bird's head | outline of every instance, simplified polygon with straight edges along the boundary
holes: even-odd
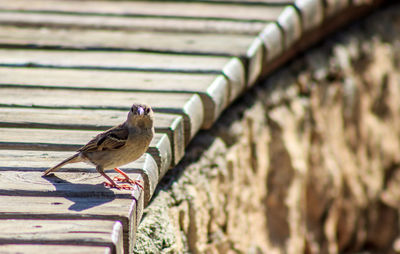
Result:
[[[152,109],[149,105],[143,104],[133,104],[128,114],[128,122],[130,125],[145,128],[152,128],[153,126],[153,122],[154,114]]]

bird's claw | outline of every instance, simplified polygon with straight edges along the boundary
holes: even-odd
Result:
[[[119,185],[114,184],[107,182],[103,182],[103,185],[108,188],[115,188],[119,189]]]
[[[129,185],[125,184],[121,184],[123,185],[119,185],[120,188],[126,190],[134,190],[134,186]]]
[[[116,176],[112,178],[114,179],[112,180],[122,182],[131,183],[134,181],[129,178]]]
[[[110,182],[105,182],[103,183],[105,187],[110,188],[115,188],[119,190],[123,189],[124,190],[134,190],[134,187],[135,185],[139,187],[143,190],[144,190],[142,185],[139,183],[142,182],[137,180],[135,181],[128,179],[131,181],[124,181],[127,182],[130,184],[135,184],[132,186],[133,185],[123,184],[118,184],[120,185],[109,183]]]
[[[136,185],[142,189],[143,191],[144,189],[142,185],[142,181],[140,180],[133,180],[129,178],[124,177],[120,177],[116,176],[112,179],[115,181],[127,183]]]
[[[110,188],[115,188],[119,190],[123,189],[124,190],[133,190],[134,188],[135,187],[130,185],[124,184],[119,185],[106,182],[103,183],[105,187]]]

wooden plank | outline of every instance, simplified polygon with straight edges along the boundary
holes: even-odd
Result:
[[[115,91],[111,92],[97,91],[66,90],[50,89],[7,88],[1,87],[0,86],[0,94],[2,94],[0,101],[0,106],[36,107],[43,108],[60,108],[91,109],[124,110],[128,111],[133,102],[140,102],[150,104],[156,112],[172,113],[181,115],[184,119],[184,126],[185,144],[187,144],[203,124],[203,106],[200,97],[195,94],[171,93],[130,92],[121,92]]]
[[[300,12],[301,14],[302,24],[302,28],[303,32],[311,29],[314,28],[322,23],[324,18],[324,7],[323,0],[296,0],[295,5]]]
[[[67,245],[61,244],[63,245],[52,244],[48,245],[42,244],[5,244],[1,246],[1,254],[22,254],[20,253],[28,254],[35,254],[39,253],[44,254],[55,254],[53,253],[62,254],[80,254],[84,253],[99,254],[112,254],[110,247],[101,246],[97,246]]]
[[[99,133],[98,131],[61,130],[49,129],[14,128],[0,128],[0,149],[40,150],[45,151],[75,151],[88,142],[93,137]],[[153,156],[155,163],[148,166],[148,175],[152,177],[148,197],[152,195],[156,184],[158,183],[160,175],[164,175],[166,171],[170,168],[172,156],[171,153],[171,146],[167,134],[157,134],[157,132],[151,143],[148,152]],[[147,162],[144,158],[143,160],[137,163],[134,172],[137,172],[137,168],[142,169]],[[143,157],[148,158],[145,154]]]
[[[254,85],[257,80],[262,72],[264,56],[265,54],[265,50],[263,42],[260,38],[256,37],[251,45],[248,50],[246,55],[249,60],[248,64],[247,73],[247,87]]]
[[[144,192],[139,188],[134,189],[133,191],[110,189],[104,187],[102,183],[105,180],[95,171],[93,167],[84,163],[76,163],[61,169],[54,174],[47,177],[42,177],[42,172],[49,167],[74,154],[70,152],[58,152],[3,150],[0,156],[0,171],[3,177],[0,181],[2,181],[0,195],[13,196],[24,196],[24,200],[27,196],[54,197],[63,197],[73,202],[72,206],[68,206],[68,212],[61,218],[76,218],[76,212],[80,213],[95,206],[103,207],[105,210],[99,213],[97,209],[90,217],[95,218],[119,220],[124,224],[124,237],[125,248],[134,241],[136,226],[141,218],[144,205],[146,205],[150,199],[158,182],[156,165],[151,156],[147,155],[141,157],[140,159],[121,168],[133,179],[141,180],[144,184]],[[113,211],[114,207],[108,210],[109,203],[120,199],[132,202],[131,206],[121,200],[123,209]],[[14,216],[10,217],[4,217],[5,212],[0,208],[0,218],[18,218]],[[116,212],[123,212],[125,217],[115,216]],[[39,208],[31,207],[39,212],[47,212]],[[111,177],[118,175],[113,172],[107,173]],[[89,200],[87,204],[81,203],[85,199]],[[62,205],[65,203],[54,203],[53,205]],[[95,198],[94,203],[90,203],[92,198]],[[111,217],[109,212],[114,212]],[[48,219],[45,215],[43,218]],[[81,218],[86,218],[86,215]]]
[[[163,177],[168,170],[168,169],[173,167],[172,164],[172,157],[171,144],[170,140],[166,134],[158,134],[152,141],[150,145],[149,152],[153,157],[155,160],[157,164],[158,171],[156,184],[157,184],[159,180]]]
[[[131,253],[133,248],[134,241],[138,219],[141,217],[135,215],[143,208],[143,197],[138,197],[133,201],[128,199],[89,197],[54,197],[44,196],[40,197],[30,196],[19,197],[11,196],[2,196],[0,200],[0,218],[9,219],[82,219],[88,220],[95,219],[118,221],[122,222],[124,236],[123,240],[125,253]]]
[[[0,137],[0,148],[3,149],[14,149],[13,148],[25,150],[37,150],[42,149],[45,151],[75,151],[88,142],[92,138],[97,135],[100,131],[82,130],[69,130],[47,129],[16,128],[15,128],[1,128]],[[160,139],[163,134],[156,134],[153,139]]]
[[[172,167],[172,158],[171,143],[167,135],[166,134],[156,133],[155,137],[153,139],[150,144],[149,150],[148,151],[152,156],[154,158],[158,169],[157,180],[157,184],[160,177],[161,178],[168,170],[168,169]]]
[[[302,32],[301,19],[300,15],[294,6],[287,6],[283,11],[279,17],[277,21],[280,27],[282,27],[284,35],[284,41],[285,49],[289,49],[298,39],[300,39]]]
[[[159,1],[155,2],[149,1],[119,1],[116,5],[115,1],[84,1],[78,5],[72,4],[68,1],[35,0],[34,4],[28,0],[16,0],[12,1],[4,0],[0,0],[0,8],[4,10],[16,10],[49,12],[68,13],[114,15],[135,16],[154,16],[167,18],[169,17],[194,18],[192,17],[207,19],[231,19],[248,21],[261,20],[275,20],[281,11],[285,4],[275,5],[240,5],[220,3],[190,2]]]
[[[178,115],[172,114],[168,114],[170,118],[171,117],[175,117],[167,123],[168,128],[157,128],[158,132],[167,134],[171,143],[172,151],[172,156],[171,167],[173,167],[177,165],[183,157],[185,152],[184,126],[184,122],[182,117]],[[156,124],[162,120],[156,120]],[[157,117],[157,115],[154,116]]]
[[[215,120],[221,113],[232,99],[229,97],[231,88],[242,84],[237,84],[235,80],[235,73],[227,73],[226,68],[219,71],[226,79],[221,75],[211,74],[157,73],[132,70],[130,73],[130,67],[122,67],[120,63],[117,69],[112,63],[104,64],[95,64],[103,59],[112,58],[118,60],[117,56],[113,54],[109,56],[103,53],[92,59],[88,61],[92,54],[71,54],[70,58],[68,53],[53,54],[53,50],[49,53],[43,52],[43,58],[41,58],[41,54],[31,50],[25,51],[5,50],[0,53],[4,53],[4,58],[0,57],[0,65],[13,66],[35,66],[41,68],[14,68],[0,67],[0,74],[3,78],[0,81],[0,85],[20,85],[36,87],[45,87],[102,90],[175,92],[186,93],[198,93],[203,102],[204,108],[204,128],[209,128]],[[58,68],[72,68],[74,69],[83,68],[83,70],[57,69]],[[128,70],[121,72],[115,72],[119,69]],[[42,66],[51,67],[50,69],[42,68]],[[110,70],[95,70],[97,68]],[[78,59],[87,59],[81,61]]]
[[[64,129],[95,130],[105,130],[117,125],[125,121],[127,115],[126,111],[106,110],[98,110],[60,109],[26,108],[0,108],[0,127],[37,128]],[[184,155],[184,146],[185,148],[184,138],[183,119],[180,115],[161,113],[155,113],[155,128],[156,132],[167,134],[171,144],[172,150],[172,166],[176,165]],[[153,152],[158,152],[156,148]]]
[[[259,35],[260,38],[263,42],[265,49],[265,53],[263,62],[265,66],[266,65],[283,53],[285,45],[284,44],[283,32],[276,23],[272,23],[267,25],[264,29]]]
[[[194,19],[190,18],[182,20],[180,17],[174,18],[156,17],[152,16],[148,17],[138,16],[115,16],[93,15],[72,14],[48,13],[6,12],[4,11],[0,13],[0,21],[2,24],[22,26],[41,27],[41,26],[67,28],[92,29],[118,30],[135,31],[184,32],[199,33],[240,34],[255,35],[269,22],[264,20],[244,21],[239,20],[209,19]]]
[[[229,93],[230,85],[237,85],[214,74],[206,75],[162,73],[130,72],[101,71],[89,70],[72,70],[13,68],[0,68],[0,72],[4,78],[1,79],[0,83],[8,85],[20,85],[42,87],[53,87],[66,88],[116,90],[131,91],[166,91],[175,92],[198,93],[201,97],[205,106],[205,124],[209,126],[227,105]],[[98,68],[86,66],[80,66],[83,68]],[[74,68],[80,68],[76,64]],[[12,61],[8,59],[8,62]]]
[[[124,190],[110,189],[106,188],[101,184],[106,180],[95,170],[94,166],[83,163],[70,164],[59,170],[55,173],[56,177],[41,177],[43,171],[75,153],[74,152],[58,151],[33,151],[11,150],[14,149],[11,145],[8,150],[2,150],[0,157],[0,169],[8,178],[4,183],[5,188],[0,193],[3,195],[26,195],[30,192],[43,196],[89,196],[110,197],[131,198],[132,192]],[[157,164],[151,155],[145,154],[136,161],[120,167],[125,172],[133,179],[137,179],[143,181],[144,193],[144,203],[146,206],[153,194],[160,179]],[[118,175],[114,170],[105,170],[111,178]],[[31,187],[22,185],[29,183],[31,179],[37,186]],[[141,191],[141,189],[136,190]]]
[[[102,66],[80,66],[76,65],[73,67],[71,66],[66,69],[61,66],[54,68],[30,68],[8,67],[0,67],[0,73],[1,77],[0,84],[5,85],[20,85],[36,87],[50,87],[101,90],[111,90],[111,88],[128,91],[134,89],[139,90],[153,89],[153,91],[160,91],[167,90],[181,92],[191,89],[196,92],[204,92],[218,76],[218,74],[197,74],[175,73],[166,73],[129,70],[125,71],[107,70],[101,70]],[[3,62],[1,55],[0,62]]]
[[[71,68],[116,70],[131,71],[173,72],[202,73],[220,74],[224,66],[230,61],[230,57],[218,56],[201,56],[170,54],[164,54],[145,52],[93,51],[59,50],[43,50],[37,49],[33,50],[29,49],[0,49],[0,64],[5,66],[34,67]]]
[[[235,97],[232,97],[230,92],[234,86],[238,85],[234,79],[234,75],[224,74],[225,75],[220,75],[213,80],[208,87],[205,93],[199,93],[200,97],[202,98],[205,111],[203,114],[204,116],[204,123],[202,127],[204,129],[209,129],[220,115],[225,108],[229,105],[229,103],[235,99]],[[213,98],[211,101],[205,98],[206,93],[208,98]],[[224,68],[223,73],[227,70]]]
[[[246,86],[246,69],[241,60],[237,58],[232,58],[230,62],[226,64],[223,70],[224,76],[225,74],[228,78],[229,76],[230,88],[229,95],[230,101],[232,101],[240,95],[244,90]]]
[[[15,219],[0,219],[0,245],[7,244],[57,244],[62,244],[90,246],[99,246],[108,247],[112,253],[123,254],[123,234],[122,225],[119,221],[93,220],[43,220]]]
[[[193,54],[224,56],[244,56],[248,47],[253,40],[253,36],[248,35],[234,34],[190,33],[146,31],[90,30],[54,28],[39,29],[30,27],[19,27],[2,25],[0,28],[0,46],[7,47],[50,48],[82,49],[140,51]]]
[[[19,46],[22,47],[46,47],[80,49],[99,49],[130,50],[141,50],[159,52],[169,52],[189,54],[207,54],[217,56],[238,56],[246,62],[257,62],[256,55],[262,54],[261,49],[255,54],[248,54],[248,47],[252,44],[253,37],[244,35],[231,35],[187,33],[148,32],[134,31],[127,32],[98,30],[71,30],[51,28],[38,30],[33,28],[21,28],[6,26],[0,28],[0,45],[7,47]],[[230,83],[235,83],[235,76],[231,76],[230,73],[224,72],[225,68],[223,68],[223,74],[229,79]],[[37,60],[39,65],[52,67],[51,62],[44,60]],[[64,58],[60,57],[58,62],[65,60],[59,67],[68,67],[68,61],[70,58]],[[34,58],[34,53],[25,52]],[[130,69],[132,65],[120,68]],[[95,61],[99,58],[92,60],[100,63],[106,61]],[[101,63],[99,68],[106,68]],[[84,67],[84,63],[83,66],[79,65],[73,68]],[[209,119],[215,119],[218,115]],[[55,53],[53,57],[58,57]],[[237,97],[232,97],[231,101]],[[31,65],[35,66],[34,61]],[[92,56],[97,53],[91,53]],[[94,68],[88,66],[85,68]],[[119,69],[113,66],[111,68]]]

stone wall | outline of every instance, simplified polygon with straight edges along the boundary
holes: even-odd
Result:
[[[400,202],[400,4],[377,11],[372,15],[340,31],[282,68],[246,94],[226,111],[211,131],[200,133],[188,148],[184,161],[176,168],[170,171],[160,185],[150,205],[146,210],[137,235],[136,253],[357,253],[393,253],[400,250],[399,220]]]

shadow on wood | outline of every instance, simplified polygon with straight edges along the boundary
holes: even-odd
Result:
[[[102,190],[102,193],[106,192],[109,195],[104,195],[104,197],[95,201],[97,202],[89,202],[91,203],[84,202],[85,200],[80,196],[60,195],[63,197],[73,202],[75,202],[67,209],[70,210],[77,211],[81,211],[89,209],[93,207],[98,206],[113,201],[115,198],[115,194],[110,190],[103,186],[104,190]],[[92,186],[92,184],[82,184],[72,183],[66,180],[62,179],[58,177],[54,174],[51,174],[48,176],[41,177],[50,183],[53,184],[56,189],[57,194],[60,185],[69,185],[73,188],[80,189],[78,188],[87,189],[88,185]],[[96,186],[101,187],[99,186],[103,184],[97,184]],[[63,194],[64,190],[59,193]],[[64,189],[66,188],[61,188]]]

